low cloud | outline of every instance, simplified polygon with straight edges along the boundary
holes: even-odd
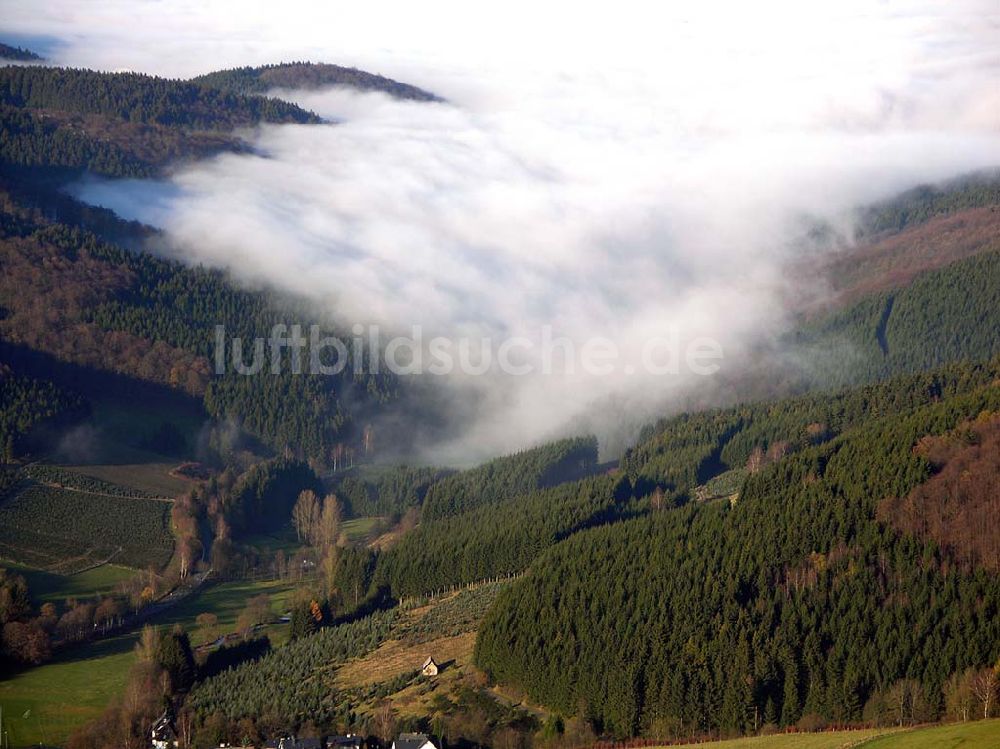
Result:
[[[40,20],[11,14],[20,32],[65,34],[64,62],[185,74],[232,64],[303,58],[357,64],[428,88],[448,98],[448,103],[424,104],[344,91],[276,92],[340,123],[323,126],[268,126],[248,133],[256,154],[224,155],[180,170],[167,185],[87,183],[79,194],[167,229],[171,252],[186,260],[226,268],[243,281],[302,294],[347,323],[376,323],[401,334],[418,324],[427,336],[538,339],[545,325],[580,347],[597,335],[614,341],[622,356],[614,375],[453,377],[456,400],[475,402],[455,442],[436,446],[435,459],[457,459],[508,450],[569,430],[599,428],[609,444],[702,383],[698,376],[646,374],[640,354],[645,341],[676,329],[684,346],[701,337],[719,342],[725,354],[722,368],[738,366],[744,352],[779,335],[788,323],[787,297],[824,294],[823,280],[790,290],[785,266],[806,251],[799,240],[805,215],[848,227],[851,208],[913,185],[1000,163],[997,20],[988,3],[959,4],[942,10],[916,3],[905,6],[768,4],[735,12],[726,5],[686,5],[659,19],[640,6],[615,6],[615,14],[541,12],[531,25],[513,9],[485,11],[494,28],[458,25],[470,12],[447,3],[454,15],[446,25],[428,8],[419,19],[401,5],[346,13],[325,42],[318,34],[324,11],[294,4],[273,17],[255,5],[230,28],[221,8],[162,3],[142,7],[138,41],[114,37],[102,21],[120,10],[116,3],[98,3],[92,17],[56,2]],[[72,15],[77,31],[70,36],[57,9]]]
[[[84,464],[97,462],[103,453],[102,446],[102,440],[100,430],[89,424],[84,424],[68,430],[59,438],[55,451],[55,456],[59,461]]]

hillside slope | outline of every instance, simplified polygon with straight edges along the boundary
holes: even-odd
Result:
[[[0,68],[0,164],[21,168],[20,176],[31,176],[22,169],[47,167],[90,172],[113,177],[142,177],[156,175],[176,159],[205,157],[223,150],[246,150],[246,146],[232,130],[261,123],[320,123],[319,117],[295,105],[272,98],[238,95],[185,82],[132,73],[111,73],[41,66],[9,66]]]
[[[750,472],[735,504],[695,504],[576,534],[543,554],[526,575],[499,598],[480,632],[476,661],[499,680],[521,686],[534,699],[567,713],[583,706],[602,729],[624,737],[648,730],[674,731],[749,730],[755,717],[788,726],[809,713],[831,720],[881,719],[892,709],[893,690],[910,690],[904,720],[935,717],[945,679],[970,667],[993,667],[1000,644],[1000,580],[983,568],[960,567],[949,549],[891,528],[875,518],[881,499],[905,496],[929,479],[936,468],[914,447],[923,437],[963,430],[970,419],[1000,420],[1000,360],[976,374],[968,368],[946,390],[926,391],[926,405],[883,407],[868,415],[863,390],[856,393],[864,420],[830,440],[780,455]],[[880,386],[908,397],[915,383],[904,379]]]

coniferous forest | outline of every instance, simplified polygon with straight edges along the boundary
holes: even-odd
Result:
[[[962,565],[968,536],[949,545],[888,525],[879,503],[919,492],[936,467],[912,447],[929,435],[963,434],[973,423],[995,423],[999,402],[993,371],[966,390],[945,397],[927,394],[927,404],[879,414],[873,407],[864,422],[820,444],[806,446],[749,474],[733,504],[694,504],[580,534],[544,554],[526,575],[501,596],[480,632],[476,660],[497,679],[521,684],[533,698],[568,711],[581,704],[604,728],[621,737],[643,732],[753,730],[763,723],[792,725],[808,714],[835,722],[880,719],[892,708],[892,692],[908,679],[916,683],[919,699],[912,703],[920,721],[941,714],[943,684],[953,674],[994,661],[1000,594],[996,577],[986,565]]]

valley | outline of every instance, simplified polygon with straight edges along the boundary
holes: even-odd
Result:
[[[808,174],[812,200],[777,205],[753,158],[753,179],[732,178],[711,144],[726,127],[684,128],[652,107],[631,137],[617,137],[618,118],[569,126],[592,105],[575,103],[552,122],[530,112],[531,98],[473,95],[466,74],[407,82],[349,65],[221,54],[218,69],[180,76],[51,64],[16,44],[0,44],[0,192],[0,747],[88,749],[323,749],[322,736],[359,748],[510,749],[620,749],[698,744],[719,749],[1000,748],[1000,164],[977,140],[930,183],[886,157],[886,187],[861,190],[868,163]],[[682,319],[728,349],[718,372],[701,378],[559,372],[547,380],[509,374],[418,376],[385,367],[392,346],[357,333],[368,326],[405,327],[412,320],[454,335],[516,335],[538,319],[589,328],[586,346],[612,330],[624,349]],[[131,179],[168,184],[158,228],[85,202],[80,185],[97,178],[119,200],[148,200]],[[348,365],[330,373],[303,363],[290,331],[312,326]],[[675,184],[659,187],[659,118],[685,133]],[[238,366],[218,367],[220,328]],[[416,246],[435,283],[406,264]],[[605,146],[580,152],[566,144],[576,137]],[[511,131],[532,147],[511,148]]]

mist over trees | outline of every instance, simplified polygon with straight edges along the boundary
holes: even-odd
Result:
[[[379,107],[445,104],[429,91],[344,66],[292,63],[217,71],[188,81],[40,66],[0,68],[0,555],[14,547],[39,567],[52,546],[83,560],[114,560],[143,570],[111,592],[61,603],[35,601],[24,575],[0,569],[0,658],[6,671],[133,626],[143,608],[198,585],[265,576],[296,588],[274,596],[254,591],[228,617],[203,611],[193,623],[210,646],[196,652],[184,628],[144,627],[123,692],[99,719],[75,734],[69,749],[145,746],[152,721],[166,709],[174,710],[185,747],[293,732],[374,730],[383,740],[405,725],[390,698],[415,685],[433,693],[412,669],[350,691],[331,678],[346,664],[400,636],[399,623],[430,596],[464,590],[414,624],[445,639],[463,638],[470,678],[454,691],[441,687],[412,722],[460,744],[582,746],[603,738],[716,736],[833,724],[901,725],[948,719],[962,722],[997,714],[1000,643],[1000,255],[988,213],[1000,202],[996,174],[918,189],[859,211],[854,239],[871,251],[856,271],[869,286],[841,267],[830,283],[842,297],[796,317],[796,327],[776,344],[805,365],[728,379],[724,403],[658,419],[661,410],[640,413],[650,423],[619,460],[601,464],[595,436],[548,442],[465,470],[387,462],[420,455],[472,416],[388,373],[293,374],[286,351],[280,373],[213,372],[216,325],[248,345],[277,324],[322,322],[321,334],[349,342],[348,327],[299,298],[237,281],[228,272],[160,255],[168,236],[61,193],[68,179],[164,176],[178,164],[225,154],[213,164],[248,163],[241,127],[303,125],[264,132],[332,133],[315,113],[265,95],[276,87],[307,91],[326,86],[381,93]],[[560,175],[543,159],[501,149],[500,168],[476,173],[481,154],[468,144],[493,131],[475,125],[477,114],[449,112],[463,156],[452,178],[467,191],[474,182],[544,197],[532,204],[539,226],[517,227],[519,213],[470,225],[498,265],[537,253],[542,277],[566,277],[577,313],[585,307],[651,302],[646,313],[682,288],[673,279],[727,290],[711,311],[737,330],[767,316],[740,304],[741,281],[758,247],[692,260],[680,252],[663,265],[626,265],[622,279],[563,226],[586,234],[599,203],[575,200],[580,185],[615,211],[650,211],[630,180],[603,192],[586,169],[552,190]],[[124,447],[185,464],[187,487],[177,498],[156,496],[49,464],[53,439],[43,439],[94,416],[93,403],[125,409],[153,399],[170,415]],[[894,236],[936,243],[934,231],[962,234],[912,275],[899,271],[910,256],[873,243]],[[335,185],[290,169],[307,214],[321,196],[328,219],[342,194]],[[437,174],[407,167],[429,214],[452,195]],[[521,691],[552,714],[544,721],[492,698],[495,683]],[[272,195],[292,247],[301,226],[331,244],[331,236]],[[241,212],[249,204],[204,202],[211,220],[261,228]],[[365,309],[390,303],[350,274],[335,274],[341,294],[363,289]],[[303,166],[287,156],[255,152],[248,162],[281,168]],[[577,251],[562,266],[540,250],[545,242]],[[457,273],[459,290],[478,305],[483,288]],[[287,612],[287,638],[259,635]],[[584,316],[588,336],[607,321]],[[379,205],[387,206],[387,182],[375,187]],[[376,707],[363,721],[355,708],[363,701]],[[607,418],[589,399],[586,418]],[[701,251],[723,236],[697,236]],[[730,203],[707,201],[711,218]],[[898,233],[929,226],[930,238]]]

